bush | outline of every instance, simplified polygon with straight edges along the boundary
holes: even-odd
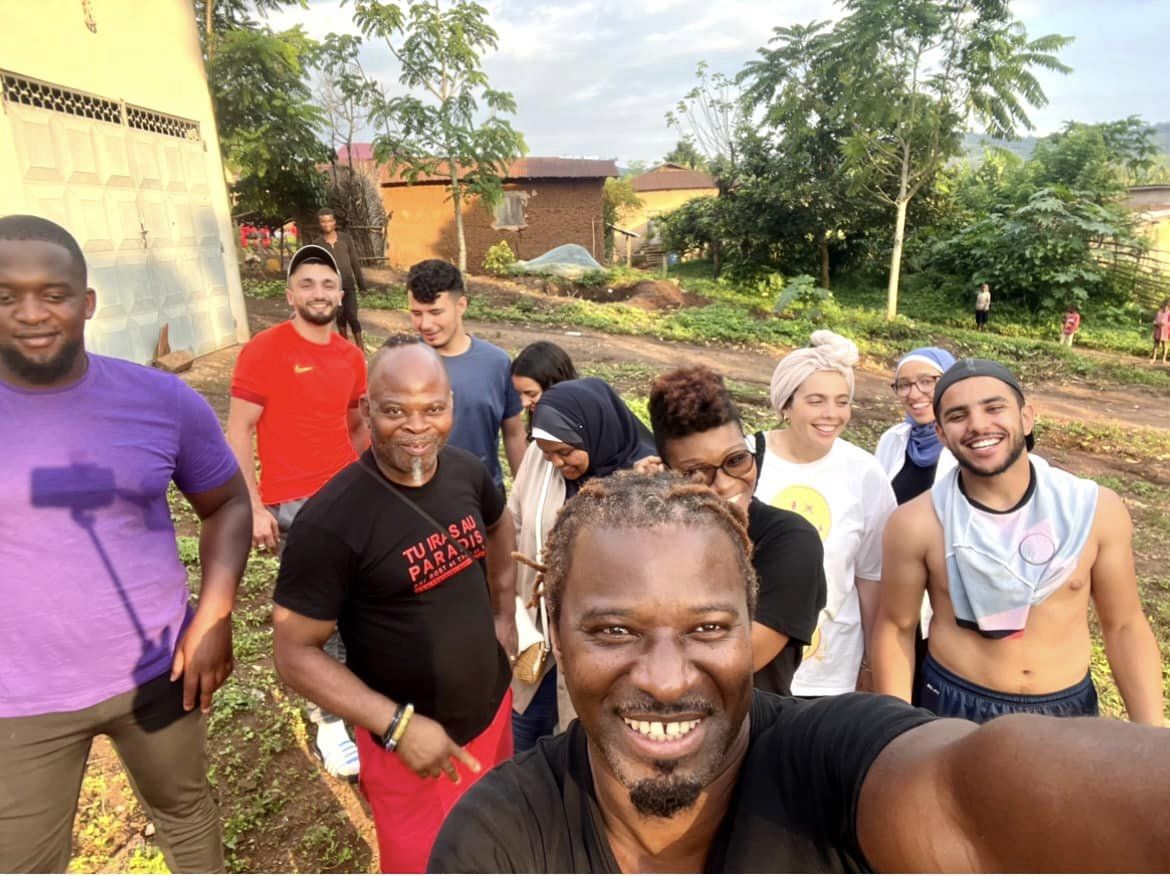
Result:
[[[504,276],[509,274],[511,267],[516,263],[516,256],[506,240],[502,240],[487,249],[483,263],[483,267],[486,273],[496,276]]]
[[[802,274],[792,278],[785,287],[778,274],[774,274],[767,280],[757,284],[767,283],[765,288],[769,290],[780,290],[773,309],[775,314],[791,319],[805,319],[815,325],[821,324],[828,320],[836,320],[841,314],[841,309],[835,300],[832,292],[817,286],[815,281],[811,276]]]

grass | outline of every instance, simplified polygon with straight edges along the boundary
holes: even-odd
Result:
[[[675,266],[670,273],[688,291],[711,300],[710,305],[659,313],[619,303],[598,303],[581,297],[473,295],[469,304],[469,319],[561,328],[587,328],[614,334],[639,335],[668,341],[758,349],[773,355],[777,349],[805,345],[812,331],[827,327],[854,339],[862,355],[887,368],[907,350],[919,346],[944,345],[957,355],[991,358],[1010,364],[1025,382],[1070,380],[1102,387],[1139,386],[1170,391],[1170,369],[1114,360],[1057,344],[1055,331],[1029,315],[999,308],[989,332],[975,332],[970,326],[970,315],[926,290],[905,293],[901,315],[891,322],[884,318],[884,290],[856,279],[843,283],[835,304],[815,320],[803,315],[784,319],[771,313],[778,287],[765,281],[710,279],[710,266],[700,262]],[[1104,326],[1094,331],[1086,328],[1082,346],[1120,354],[1143,353],[1145,341],[1140,331]],[[387,286],[361,298],[362,307],[398,310],[406,308],[405,290],[399,286]],[[246,281],[246,291],[255,297],[270,298],[284,296],[283,280]],[[644,276],[634,271],[628,279]]]

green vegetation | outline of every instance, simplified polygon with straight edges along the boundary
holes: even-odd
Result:
[[[502,240],[487,249],[483,262],[483,268],[486,273],[497,276],[503,276],[508,274],[510,268],[516,263],[516,256],[507,240]]]

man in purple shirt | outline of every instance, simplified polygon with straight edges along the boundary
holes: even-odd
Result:
[[[200,396],[172,375],[84,351],[84,325],[96,307],[81,249],[65,229],[35,216],[0,217],[0,472],[0,733],[0,871],[65,871],[77,798],[93,737],[109,735],[155,824],[171,871],[222,871],[223,859],[219,817],[206,777],[205,720],[214,693],[232,670],[230,613],[252,538],[248,491],[212,410]],[[192,609],[167,502],[167,488],[173,480],[200,518],[201,589],[197,608]]]

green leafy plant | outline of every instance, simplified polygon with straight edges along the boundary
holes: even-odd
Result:
[[[509,274],[511,267],[516,263],[516,256],[507,240],[502,240],[487,249],[483,262],[483,268],[486,273],[496,276],[504,276]]]

